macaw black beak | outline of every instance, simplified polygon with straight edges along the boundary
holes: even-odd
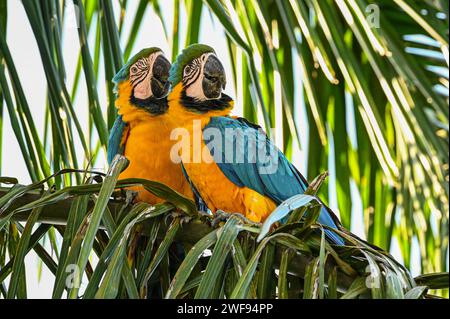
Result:
[[[159,55],[156,59],[153,65],[152,77],[151,81],[151,85],[153,96],[158,99],[165,97],[169,93],[170,84],[168,80],[170,68],[171,68],[171,64],[163,55]]]
[[[203,73],[204,73],[204,77],[202,85],[204,95],[209,99],[217,99],[221,97],[222,90],[224,90],[226,86],[226,78],[225,71],[222,64],[215,55],[210,55],[205,63]]]

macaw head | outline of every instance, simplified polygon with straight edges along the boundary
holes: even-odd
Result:
[[[173,90],[181,85],[181,97],[180,95],[181,104],[191,111],[196,112],[205,113],[209,111],[222,110],[231,107],[231,98],[223,93],[226,86],[226,76],[224,68],[213,49],[207,45],[199,44],[193,44],[182,51],[171,68],[169,80]]]
[[[126,99],[133,106],[144,109],[154,115],[163,114],[167,109],[167,96],[170,86],[168,80],[171,63],[167,60],[162,52],[158,47],[147,48],[142,50],[130,59],[113,78],[115,85],[115,90],[118,100]]]

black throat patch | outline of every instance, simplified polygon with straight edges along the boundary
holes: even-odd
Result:
[[[226,94],[222,93],[220,99],[217,99],[201,101],[191,97],[187,96],[185,90],[183,89],[180,100],[181,104],[189,110],[193,112],[202,114],[206,113],[210,111],[219,111],[224,110],[231,107],[232,98]]]
[[[130,98],[130,103],[142,109],[143,109],[152,115],[157,116],[157,115],[161,115],[167,112],[168,108],[167,98],[155,99],[157,98],[151,97],[150,97],[146,99],[138,99],[133,94]]]

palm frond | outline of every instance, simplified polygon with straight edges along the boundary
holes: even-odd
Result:
[[[13,178],[1,178],[0,205],[0,296],[26,298],[26,277],[20,261],[33,250],[55,276],[53,297],[80,297],[84,292],[66,285],[68,265],[77,265],[89,280],[84,297],[220,297],[339,298],[374,297],[425,298],[445,286],[441,284],[448,275],[449,158],[448,153],[449,124],[448,77],[449,58],[448,29],[448,2],[438,0],[381,0],[250,0],[129,1],[81,0],[8,2],[0,0],[0,175],[11,175],[5,168],[22,157],[31,185],[21,185]],[[362,220],[365,239],[383,250],[375,250],[364,241],[344,233],[351,246],[340,249],[322,243],[320,229],[312,219],[307,226],[299,218],[277,233],[265,228],[263,242],[256,242],[260,228],[232,219],[224,227],[212,228],[191,202],[166,187],[155,182],[133,179],[116,182],[109,176],[100,184],[100,173],[86,173],[86,169],[103,166],[108,131],[116,116],[112,77],[138,48],[139,39],[150,33],[142,27],[150,13],[162,22],[161,32],[173,58],[188,44],[203,40],[211,24],[222,33],[227,52],[219,52],[222,59],[229,58],[237,109],[249,120],[260,124],[309,179],[329,170],[331,178],[317,191],[320,198],[338,212],[344,227],[353,231],[356,221]],[[36,51],[42,66],[47,98],[45,105],[38,105],[24,86],[21,61],[13,55],[15,42],[23,38],[8,26],[15,20],[8,13],[10,6],[19,6],[25,13],[32,37],[36,40]],[[114,188],[125,188],[133,185],[140,185],[166,199],[171,204],[149,207],[109,198]],[[75,5],[79,51],[75,61],[68,61],[63,52],[70,15],[68,5]],[[176,208],[193,220],[179,228],[172,211]],[[367,269],[381,276],[380,286],[367,287]],[[396,246],[401,253],[403,267],[383,251],[392,252]],[[162,215],[172,221],[171,238],[163,236],[168,228]],[[295,217],[315,208],[311,204],[293,212]],[[12,154],[8,147],[13,138],[21,154]],[[407,269],[415,268],[425,277],[412,278]],[[39,128],[36,112],[43,114],[43,133]],[[88,258],[94,254],[102,261],[94,265]],[[418,243],[419,261],[415,256],[413,242]],[[48,243],[60,251],[48,253]],[[176,258],[183,247],[186,259]],[[155,257],[156,246],[165,244]],[[222,254],[213,253],[217,244]],[[448,289],[438,293],[448,297]]]

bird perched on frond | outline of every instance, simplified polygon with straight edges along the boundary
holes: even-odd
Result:
[[[179,164],[173,162],[170,157],[170,150],[173,143],[170,139],[170,130],[166,120],[168,107],[167,102],[167,96],[169,89],[168,77],[171,64],[166,58],[160,49],[155,47],[144,49],[131,58],[114,77],[116,98],[115,105],[118,110],[118,115],[111,130],[108,145],[108,162],[110,163],[116,154],[124,155],[129,161],[128,167],[120,174],[119,179],[132,178],[140,178],[160,182],[183,194],[188,197],[193,198],[192,193]],[[138,192],[137,200],[144,201],[153,204],[163,201],[141,187],[134,187],[130,189]]]
[[[212,47],[196,44],[184,49],[170,69],[171,92],[168,97],[169,115],[172,127],[183,127],[187,132],[184,142],[189,139],[188,147],[181,141],[177,145],[185,172],[195,191],[214,214],[219,210],[231,213],[240,213],[253,222],[262,222],[284,201],[296,195],[304,193],[308,186],[307,181],[266,136],[259,127],[241,118],[230,117],[230,113],[233,107],[233,100],[223,92],[226,85],[226,77],[224,68]],[[318,218],[319,223],[337,229],[338,220],[328,208],[323,207]],[[325,229],[327,237],[336,244],[343,244],[343,240],[331,230]],[[263,161],[254,150],[256,149],[263,150],[263,155],[271,155]],[[195,139],[200,136],[200,141]],[[227,145],[232,147],[227,149]]]

